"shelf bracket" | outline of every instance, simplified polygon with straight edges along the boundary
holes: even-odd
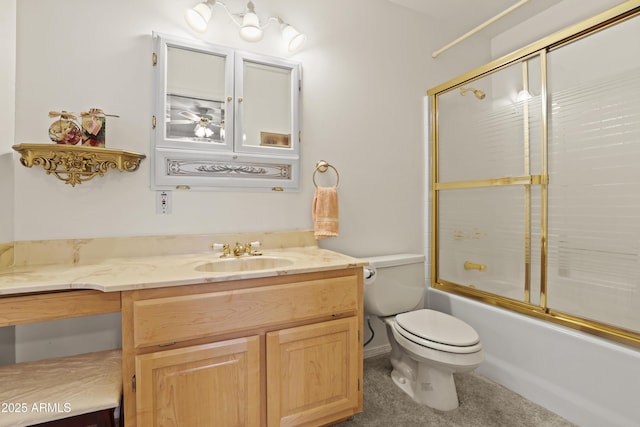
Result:
[[[51,174],[68,184],[72,186],[91,180],[96,176],[103,176],[110,169],[132,172],[138,169],[141,161],[146,155],[115,149],[109,149],[94,147],[59,144],[18,144],[11,147],[20,154],[20,164],[30,168],[34,165],[41,165],[47,174]]]

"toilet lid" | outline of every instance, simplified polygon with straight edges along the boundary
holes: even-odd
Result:
[[[427,309],[423,309],[410,312],[399,314],[395,317],[396,324],[399,328],[398,331],[408,338],[419,343],[423,340],[428,341],[422,345],[430,346],[428,342],[435,343],[446,346],[458,347],[476,347],[479,343],[479,337],[476,331],[470,326],[461,320],[447,314],[433,310]],[[414,339],[406,335],[402,330],[414,336]]]

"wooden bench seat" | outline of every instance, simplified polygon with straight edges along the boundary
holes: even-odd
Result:
[[[122,358],[121,349],[104,351],[16,364],[0,366],[0,427],[47,426],[85,426],[94,425],[115,427],[113,410],[121,403],[122,391],[122,379],[121,370]]]

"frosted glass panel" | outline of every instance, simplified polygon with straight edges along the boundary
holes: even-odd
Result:
[[[530,97],[522,99],[523,81],[523,65],[518,63],[443,94],[439,96],[438,134],[440,143],[438,147],[439,175],[438,182],[451,182],[528,175],[527,170],[531,158],[538,159],[533,161],[534,169],[539,170],[541,109],[540,104],[540,60],[536,57],[527,63],[530,74],[527,82]],[[531,140],[530,146],[524,142]]]
[[[549,224],[548,271],[549,307],[575,315],[612,324],[636,331],[640,330],[640,191],[640,99],[636,94],[640,93],[640,55],[629,55],[629,45],[620,42],[633,34],[636,40],[640,31],[640,20],[634,19],[549,53],[550,120],[549,135]]]
[[[518,300],[523,300],[524,290],[525,225],[524,221],[525,191],[521,186],[439,191],[439,259],[438,270],[439,278],[454,283],[473,287]],[[484,266],[484,271],[473,269],[464,269],[465,261]]]

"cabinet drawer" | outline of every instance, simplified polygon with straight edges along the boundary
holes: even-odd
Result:
[[[247,330],[252,328],[267,327],[282,323],[305,320],[340,314],[356,313],[358,309],[358,299],[360,284],[356,275],[299,282],[253,288],[141,300],[133,302],[134,336],[134,344],[136,348]]]

